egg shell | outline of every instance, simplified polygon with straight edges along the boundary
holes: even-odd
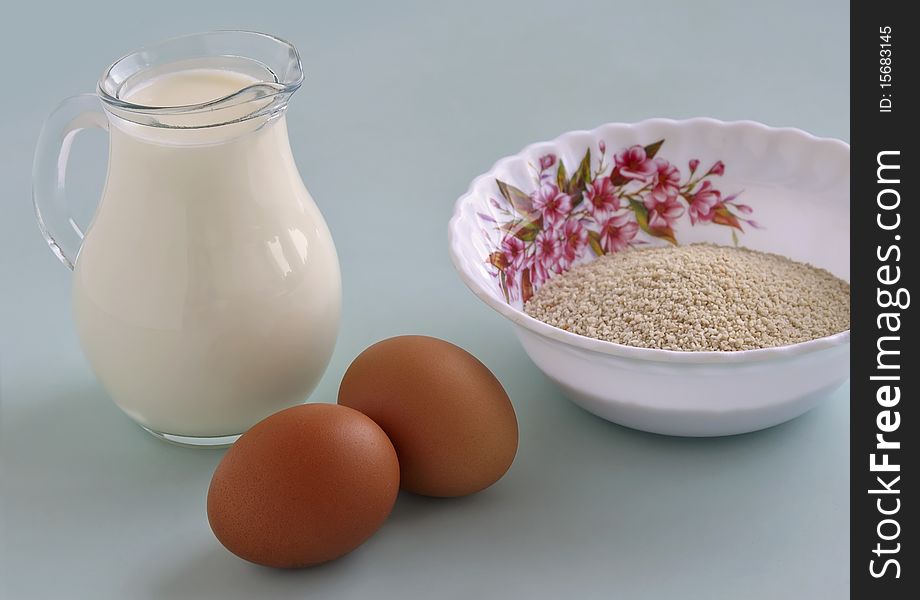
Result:
[[[491,485],[503,476],[513,462],[518,442],[518,427],[513,407],[501,384],[486,366],[462,348],[437,338],[410,335],[387,339],[370,346],[353,361],[342,380],[338,396],[339,404],[355,408],[372,418],[389,436],[400,459],[401,488],[422,495],[444,497],[462,496],[477,492]]]
[[[390,513],[399,490],[399,465],[393,446],[381,428],[360,412],[334,404],[307,404],[285,409],[266,418],[247,431],[226,453],[213,475],[207,498],[208,519],[215,535],[226,548],[243,559],[265,566],[291,568],[314,565],[340,557],[359,546],[379,528]]]

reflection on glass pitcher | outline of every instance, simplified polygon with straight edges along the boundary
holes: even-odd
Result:
[[[121,58],[106,70],[95,93],[66,99],[46,121],[36,151],[33,176],[33,198],[39,224],[53,252],[74,271],[73,309],[80,340],[91,365],[118,406],[147,430],[170,441],[194,445],[224,445],[268,414],[302,401],[318,382],[331,356],[338,330],[341,301],[340,273],[335,249],[325,221],[300,178],[290,148],[284,114],[291,96],[304,80],[298,53],[288,42],[254,32],[226,31],[184,36],[150,46]],[[91,224],[85,230],[72,219],[66,203],[64,175],[72,140],[80,130],[94,126],[109,131],[110,152],[105,188]]]

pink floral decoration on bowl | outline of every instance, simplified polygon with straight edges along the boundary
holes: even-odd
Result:
[[[588,147],[581,161],[571,172],[555,154],[546,154],[530,167],[533,172],[533,190],[526,192],[504,181],[495,179],[501,197],[490,197],[493,214],[477,213],[484,230],[500,231],[499,244],[486,259],[506,301],[527,301],[546,280],[591,257],[618,252],[628,247],[660,240],[677,245],[676,227],[683,220],[691,226],[710,225],[729,227],[735,244],[745,225],[760,227],[750,216],[753,212],[750,206],[738,202],[739,192],[725,194],[713,183],[725,173],[725,163],[719,160],[702,170],[698,159],[689,159],[685,177],[679,166],[659,156],[665,139],[646,145],[632,145],[609,155],[604,141],[598,142],[596,164]]]

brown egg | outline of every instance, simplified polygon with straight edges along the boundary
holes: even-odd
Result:
[[[208,518],[214,534],[227,549],[243,559],[266,566],[290,568],[309,566],[335,559],[355,549],[375,532],[391,512],[399,488],[399,467],[394,448],[385,434],[372,420],[359,412],[342,406],[326,404],[307,404],[293,407],[271,415],[247,431],[226,453],[213,475],[207,498]]]
[[[371,346],[361,353],[349,367],[341,383],[338,398],[339,404],[355,408],[372,418],[389,435],[399,457],[402,488],[418,494],[443,497],[462,496],[480,491],[500,479],[512,463],[517,449],[518,429],[513,407],[504,389],[489,369],[465,350],[439,339],[421,336],[402,336],[384,340]]]

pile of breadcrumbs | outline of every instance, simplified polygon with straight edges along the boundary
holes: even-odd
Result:
[[[696,244],[627,250],[604,256],[559,275],[544,284],[524,306],[526,313],[553,326],[588,337],[639,347],[685,351],[739,351],[799,343],[845,331],[850,327],[850,284],[819,268],[781,256],[741,248]]]

